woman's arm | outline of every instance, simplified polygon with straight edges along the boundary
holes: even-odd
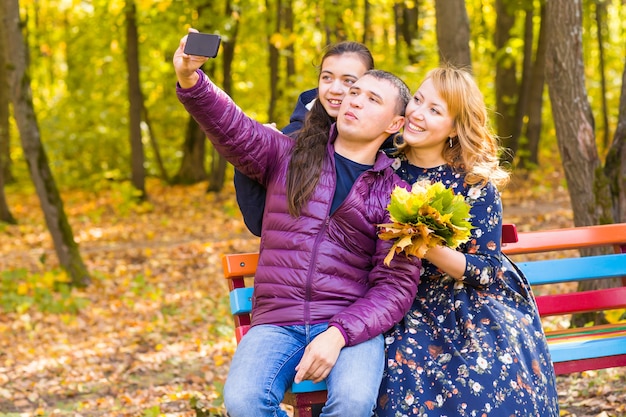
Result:
[[[442,271],[455,279],[461,279],[466,271],[466,257],[464,253],[455,250],[448,247],[438,246],[428,250],[423,258],[436,266]]]

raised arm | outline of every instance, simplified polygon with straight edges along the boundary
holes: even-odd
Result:
[[[174,55],[173,61],[178,81],[177,90],[178,98],[192,117],[196,120],[215,148],[223,157],[246,175],[265,185],[268,179],[285,160],[293,145],[293,140],[272,128],[263,125],[247,116],[226,93],[217,87],[199,68],[205,62],[206,58],[188,55],[183,52],[186,39],[186,35],[181,41]]]

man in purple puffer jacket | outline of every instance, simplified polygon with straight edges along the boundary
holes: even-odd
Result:
[[[377,224],[390,222],[386,207],[395,185],[407,186],[393,172],[391,159],[378,150],[385,139],[403,127],[405,107],[411,96],[407,86],[398,78],[384,71],[369,71],[355,83],[342,103],[336,125],[317,148],[315,138],[292,139],[247,117],[224,92],[217,88],[199,68],[207,59],[184,54],[185,36],[173,58],[178,81],[177,92],[180,100],[206,133],[217,151],[245,175],[254,179],[267,188],[267,197],[255,284],[251,329],[241,341],[234,356],[224,391],[224,400],[229,416],[287,416],[279,405],[292,381],[327,379],[328,399],[321,416],[370,416],[375,405],[384,365],[383,332],[400,320],[413,301],[419,277],[420,260],[397,255],[387,267],[383,261],[393,242],[377,239]],[[308,192],[292,185],[307,176],[315,178]],[[322,152],[318,163],[304,166],[318,147]]]

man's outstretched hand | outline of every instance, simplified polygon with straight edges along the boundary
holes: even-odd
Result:
[[[192,88],[197,82],[199,77],[195,70],[199,69],[209,58],[199,56],[184,54],[184,50],[187,39],[187,34],[180,41],[178,49],[176,50],[173,58],[173,62],[178,81],[182,88]],[[190,28],[188,32],[198,32],[196,29]]]
[[[345,341],[340,331],[335,326],[330,326],[327,330],[317,336],[311,342],[305,349],[304,355],[299,363],[295,368],[297,372],[293,382],[299,383],[305,380],[313,380],[315,383],[320,382],[326,378],[336,362],[341,350],[345,345]]]

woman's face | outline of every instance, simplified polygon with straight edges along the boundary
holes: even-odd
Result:
[[[448,109],[447,103],[443,100],[434,87],[431,79],[426,79],[419,88],[412,99],[406,107],[406,122],[404,127],[403,136],[404,141],[413,149],[436,151],[432,154],[440,155],[447,143],[449,137],[455,137],[454,120]]]
[[[340,106],[343,99],[354,82],[364,74],[368,69],[359,58],[357,54],[351,53],[343,53],[345,54],[329,56],[323,61],[318,82],[318,95],[319,99],[329,116],[336,119],[338,115]]]

